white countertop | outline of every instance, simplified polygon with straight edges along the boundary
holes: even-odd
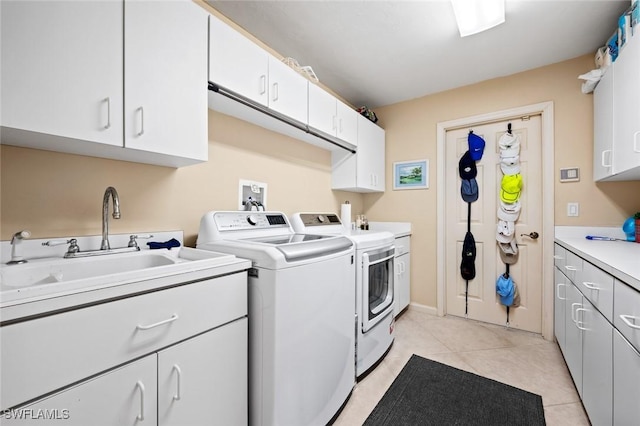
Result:
[[[620,228],[584,227],[574,227],[556,226],[555,231],[555,242],[571,251],[620,280],[640,291],[640,244],[626,241],[607,241],[587,240],[585,235],[597,235],[625,239],[625,235]]]
[[[369,222],[369,229],[372,231],[387,231],[392,233],[397,238],[411,235],[411,223],[405,222]]]

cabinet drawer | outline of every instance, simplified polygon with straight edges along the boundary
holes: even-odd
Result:
[[[583,260],[578,256],[570,251],[566,250],[565,263],[562,269],[564,273],[571,282],[575,284],[580,281],[582,274],[583,264]]]
[[[640,350],[640,293],[631,287],[618,280],[615,280],[614,287],[614,325],[627,340],[634,346],[636,350]]]
[[[0,328],[2,381],[3,391],[2,409],[10,407],[152,352],[247,314],[247,276],[245,272],[217,278],[66,312]]]
[[[605,317],[609,322],[613,323],[613,288],[614,278],[610,275],[586,261],[583,261],[582,279],[576,284],[584,295]]]
[[[554,265],[564,273],[566,273],[566,271],[564,267],[566,263],[566,249],[558,244],[555,244],[554,249]]]
[[[404,237],[396,238],[395,241],[395,256],[397,257],[410,252],[410,239],[409,235]]]

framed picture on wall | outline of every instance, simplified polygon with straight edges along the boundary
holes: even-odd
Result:
[[[429,171],[428,168],[429,162],[425,159],[420,160],[399,162],[394,162],[393,170],[394,178],[393,189],[396,190],[421,189],[426,189],[429,185],[428,175]]]

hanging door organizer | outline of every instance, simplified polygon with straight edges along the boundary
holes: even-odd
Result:
[[[467,229],[463,244],[462,255],[462,259],[460,267],[461,276],[465,281],[465,318],[468,318],[468,293],[469,281],[474,279],[476,274],[475,265],[476,252],[475,239],[471,231],[471,204],[477,200],[479,196],[479,191],[476,179],[477,173],[476,161],[480,160],[484,152],[485,142],[482,138],[470,131],[468,135],[468,149],[459,160],[459,173],[461,180],[461,197],[467,204]]]
[[[519,306],[520,300],[518,289],[510,273],[510,266],[518,261],[519,252],[515,236],[515,228],[521,209],[520,196],[523,184],[520,168],[520,141],[518,136],[512,132],[511,122],[509,123],[507,132],[499,139],[500,159],[500,168],[503,174],[499,191],[500,195],[497,210],[497,225],[496,238],[501,259],[505,266],[505,272],[499,276],[496,282],[496,289],[502,305],[506,306],[506,327],[510,325],[509,318],[510,308]]]

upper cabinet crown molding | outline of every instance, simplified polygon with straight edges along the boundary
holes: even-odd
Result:
[[[2,24],[2,144],[12,145],[174,167],[202,162],[208,160],[206,75],[207,71],[207,12],[189,0],[151,3],[128,1],[121,2],[4,2],[0,3]]]

